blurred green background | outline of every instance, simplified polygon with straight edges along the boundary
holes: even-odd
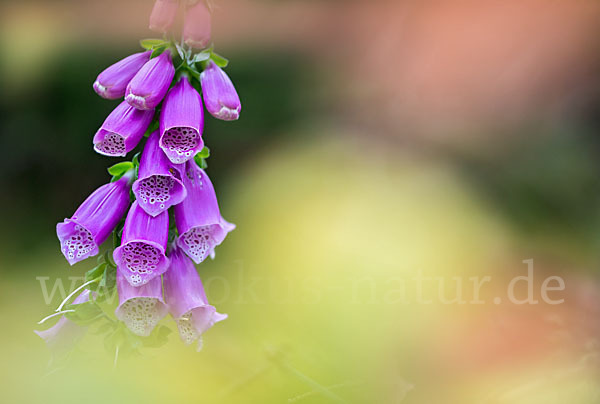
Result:
[[[151,0],[1,1],[0,204],[3,226],[0,235],[1,394],[1,402],[98,403],[108,402],[301,403],[351,402],[356,403],[599,403],[600,267],[600,144],[598,140],[600,105],[599,9],[595,2],[581,1],[487,3],[476,1],[216,1],[214,20],[216,50],[232,60],[228,70],[244,103],[241,120],[231,124],[207,119],[204,138],[211,151],[208,173],[215,184],[224,216],[239,226],[217,250],[217,259],[198,266],[210,300],[230,318],[207,332],[201,353],[183,345],[174,332],[165,347],[114,363],[99,337],[88,335],[65,364],[47,367],[51,355],[34,331],[38,320],[51,312],[62,299],[57,295],[46,305],[38,277],[48,277],[48,285],[82,275],[94,264],[85,262],[70,268],[59,251],[54,225],[70,214],[91,191],[109,179],[105,169],[115,161],[92,152],[91,137],[116,103],[100,99],[90,87],[99,71],[138,49],[138,39],[154,36],[146,28]],[[494,303],[493,296],[504,296],[510,279],[526,274],[526,259],[535,259],[535,293],[546,277],[564,278],[563,305]],[[443,279],[448,298],[458,293],[453,278],[460,277],[468,301],[468,277],[493,277],[482,293],[485,304],[419,303],[413,283],[402,283],[420,274]],[[439,294],[438,285],[431,281],[424,292],[429,298]]]

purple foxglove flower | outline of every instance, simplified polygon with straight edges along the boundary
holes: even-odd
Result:
[[[133,169],[117,181],[106,184],[100,187],[85,200],[70,219],[66,219],[61,223],[57,224],[57,233],[61,246],[61,250],[68,262],[72,265],[87,258],[98,254],[100,245],[105,241],[117,225],[127,210],[130,201],[129,188],[133,175]]]
[[[214,307],[209,304],[200,278],[192,261],[179,248],[174,247],[170,254],[171,265],[164,277],[165,298],[169,307],[169,311],[176,321],[182,340],[188,345],[196,340],[200,340],[201,335],[216,323],[227,318],[227,314],[219,314]]]
[[[167,210],[155,217],[148,215],[139,205],[136,200],[131,206],[124,225],[121,246],[114,250],[113,256],[119,271],[133,287],[138,287],[146,284],[166,271],[170,262],[165,254],[168,239],[169,225],[169,218]]]
[[[170,29],[174,22],[178,12],[179,4],[178,0],[156,0],[150,18],[149,25],[149,29],[156,32],[165,33]]]
[[[227,121],[238,120],[241,110],[241,103],[238,95],[232,82],[225,72],[211,60],[204,71],[202,72],[200,77],[204,102],[209,113],[216,118]]]
[[[149,60],[152,51],[147,51],[129,56],[107,68],[99,75],[93,85],[95,92],[102,97],[108,99],[117,99],[124,96],[127,85],[144,64]]]
[[[204,146],[202,135],[204,123],[204,113],[200,94],[192,87],[187,77],[182,77],[180,81],[170,90],[163,103],[160,119],[160,146],[171,162],[178,164],[184,163],[195,156]]]
[[[208,256],[214,254],[214,248],[222,243],[228,233],[235,229],[235,225],[229,223],[223,219],[220,213],[216,196],[213,186],[205,172],[197,166],[194,161],[189,161],[185,166],[181,175],[188,193],[187,198],[174,208],[177,228],[180,236],[177,241],[178,246],[191,258],[197,263],[202,262]]]
[[[45,341],[48,347],[53,353],[55,357],[61,356],[70,351],[73,346],[83,337],[87,330],[87,327],[81,326],[69,320],[62,315],[58,322],[52,327],[46,330],[40,331],[33,331]],[[81,304],[89,301],[90,295],[90,290],[85,290],[73,301],[72,305]]]
[[[209,44],[211,37],[211,13],[204,0],[200,0],[187,8],[184,19],[183,37],[186,44],[193,48],[205,48]]]
[[[143,286],[137,287],[131,286],[127,279],[121,273],[117,273],[117,286],[119,297],[119,305],[115,312],[116,317],[125,324],[130,331],[135,334],[141,336],[149,336],[160,320],[166,315],[168,310],[162,296],[162,283],[160,277],[156,277]]]
[[[139,168],[138,180],[134,182],[132,189],[140,206],[150,215],[154,217],[165,211],[170,207],[183,201],[187,195],[186,190],[182,182],[173,175],[174,169],[162,150],[159,146],[159,132],[155,131],[149,137],[144,148]]]
[[[127,153],[135,148],[143,136],[153,118],[154,114],[153,110],[142,111],[130,106],[127,102],[122,102],[116,109],[112,111],[94,137],[93,141],[96,152],[108,156],[126,156]]]
[[[166,50],[160,55],[148,61],[138,72],[129,83],[126,89],[125,100],[132,106],[141,110],[152,110],[161,102],[168,90],[174,77],[175,71],[172,63],[170,50]]]

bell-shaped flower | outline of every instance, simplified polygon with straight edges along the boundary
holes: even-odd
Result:
[[[170,29],[174,22],[178,12],[179,4],[178,0],[156,0],[150,17],[149,26],[150,30],[161,33],[166,33]]]
[[[194,157],[204,146],[202,135],[204,123],[204,113],[200,94],[193,88],[187,77],[183,76],[179,82],[170,90],[163,102],[160,119],[160,146],[170,161],[176,164],[184,163]]]
[[[162,101],[168,90],[174,77],[175,71],[172,63],[170,51],[168,49],[160,55],[148,61],[138,72],[129,83],[126,89],[125,100],[132,106],[141,110],[152,110]]]
[[[121,246],[114,250],[113,256],[119,272],[135,288],[146,284],[166,271],[170,262],[165,254],[168,239],[169,225],[169,218],[167,210],[155,217],[149,216],[140,206],[136,200],[132,205],[125,221],[122,236]]]
[[[135,75],[150,58],[151,50],[146,52],[138,53],[131,55],[112,65],[103,71],[97,78],[93,85],[95,92],[102,97],[108,99],[117,99],[124,96],[127,85]]]
[[[205,1],[204,0],[200,0],[189,6],[186,10],[184,19],[183,36],[185,43],[192,48],[203,48],[207,47],[211,39],[211,13]]]
[[[227,121],[238,120],[241,110],[241,104],[240,99],[232,82],[225,72],[211,60],[201,74],[200,78],[205,106],[209,113],[216,118]]]
[[[134,174],[132,169],[117,181],[106,184],[100,187],[85,200],[76,211],[71,218],[66,219],[61,223],[57,224],[57,233],[61,246],[61,250],[68,262],[72,265],[87,258],[98,254],[100,245],[108,238],[126,212],[130,202],[130,185]]]
[[[171,163],[159,146],[159,132],[155,131],[149,137],[144,147],[140,162],[138,178],[133,184],[132,189],[140,206],[151,216],[156,216],[165,211],[172,206],[178,204],[184,200],[187,194],[186,190],[182,182],[172,174],[176,172]]]
[[[94,137],[93,141],[95,151],[103,155],[116,157],[117,156],[124,157],[127,153],[135,148],[143,136],[154,116],[154,110],[141,111],[131,106],[126,102],[122,102],[119,106],[116,107],[106,119],[103,124]]]
[[[179,235],[177,242],[178,246],[191,258],[197,263],[204,261],[208,256],[213,254],[215,247],[221,244],[229,232],[235,229],[235,225],[229,223],[222,218],[213,186],[205,172],[197,166],[194,161],[189,161],[184,167],[181,176],[188,193],[184,201],[174,207],[176,225]]]
[[[87,327],[79,325],[69,320],[62,315],[58,322],[52,327],[46,330],[40,331],[33,331],[44,340],[48,347],[52,352],[54,358],[61,357],[70,351],[73,347],[85,334],[87,330]],[[90,290],[84,290],[73,302],[74,305],[85,303],[90,300]]]
[[[135,287],[131,285],[122,273],[118,273],[116,282],[119,296],[119,305],[115,312],[116,317],[125,324],[130,331],[139,336],[149,336],[155,327],[163,317],[167,314],[168,310],[162,295],[162,283],[160,277],[156,277],[143,286]]]
[[[199,348],[201,345],[201,335],[216,323],[227,318],[227,314],[219,314],[214,307],[209,304],[200,278],[192,261],[180,249],[175,246],[170,254],[171,263],[168,271],[164,276],[165,299],[168,305],[170,313],[176,321],[181,338],[188,345],[199,339]]]

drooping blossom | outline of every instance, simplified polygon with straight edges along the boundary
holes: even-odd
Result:
[[[154,278],[146,284],[139,287],[135,287],[131,285],[122,273],[118,272],[116,281],[119,298],[119,305],[115,312],[116,317],[123,322],[132,333],[141,336],[149,336],[160,320],[167,314],[168,310],[162,295],[162,284],[160,276]]]
[[[241,110],[241,103],[233,83],[225,72],[211,60],[208,64],[206,68],[201,74],[201,84],[204,101],[206,108],[210,114],[216,118],[227,121],[238,120]]]
[[[166,33],[170,29],[174,22],[178,12],[179,4],[178,0],[156,0],[150,17],[149,26],[150,30],[161,33]]]
[[[215,192],[213,186],[205,172],[193,161],[189,161],[183,168],[181,176],[188,193],[187,198],[174,208],[176,225],[179,235],[177,242],[178,246],[191,258],[198,264],[214,253],[215,247],[221,244],[229,232],[235,229],[235,225],[229,223],[221,216]]]
[[[163,102],[160,119],[160,146],[170,161],[176,164],[182,164],[195,156],[205,146],[202,137],[204,118],[201,96],[192,86],[187,77],[183,76],[179,82],[170,90]]]
[[[135,75],[150,58],[151,50],[146,52],[138,53],[131,55],[112,65],[103,71],[97,78],[93,85],[95,92],[102,97],[108,99],[117,99],[124,96],[127,85]]]
[[[113,256],[118,270],[132,286],[138,287],[146,284],[166,271],[170,262],[165,254],[168,239],[169,223],[168,211],[165,211],[155,217],[149,216],[140,206],[136,200],[132,205],[126,218],[123,230],[121,246],[114,250]]]
[[[141,110],[152,110],[162,101],[168,90],[173,79],[175,72],[171,58],[171,53],[168,49],[160,55],[148,61],[138,72],[129,83],[126,89],[125,100],[132,106]]]
[[[211,39],[211,13],[204,0],[198,0],[187,8],[184,19],[183,36],[185,43],[192,48],[203,48],[207,47]]]
[[[62,315],[58,322],[52,327],[46,330],[40,331],[34,330],[35,333],[44,340],[48,347],[52,352],[54,357],[59,357],[70,351],[73,346],[84,336],[87,330],[87,327],[79,325],[69,320]],[[85,290],[71,303],[75,305],[84,303],[90,300],[90,290]]]
[[[182,250],[174,246],[170,254],[171,263],[168,271],[164,276],[165,297],[170,313],[176,321],[181,338],[188,345],[199,339],[199,348],[202,334],[211,328],[214,324],[227,318],[227,315],[218,313],[215,308],[209,304],[200,278],[193,263]]]
[[[159,146],[159,132],[155,131],[149,137],[144,147],[140,162],[138,178],[133,184],[132,189],[140,206],[151,216],[156,216],[165,211],[172,206],[178,204],[184,200],[187,194],[186,190],[182,182],[172,174],[175,170],[171,163]]]
[[[106,119],[101,127],[95,135],[93,141],[95,151],[103,155],[115,157],[119,156],[123,157],[137,146],[152,120],[154,114],[154,110],[139,110],[131,106],[127,102],[123,102],[116,107]]]
[[[104,242],[115,228],[127,210],[130,201],[129,192],[133,174],[133,169],[117,181],[106,184],[100,187],[85,200],[76,211],[71,218],[66,219],[61,223],[57,224],[57,233],[61,246],[61,250],[68,262],[72,265],[87,258],[98,254],[100,245]]]

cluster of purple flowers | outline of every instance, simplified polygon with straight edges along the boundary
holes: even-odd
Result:
[[[163,317],[169,312],[176,321],[182,339],[189,344],[198,339],[208,329],[228,316],[219,313],[208,302],[199,276],[194,265],[215,254],[215,249],[235,227],[222,217],[212,183],[195,158],[203,149],[204,108],[216,118],[229,121],[238,119],[241,109],[240,99],[229,77],[212,59],[203,60],[197,76],[193,76],[194,69],[186,71],[190,59],[182,56],[182,66],[174,67],[175,47],[170,43],[161,49],[134,54],[105,69],[93,84],[94,90],[105,99],[124,99],[109,115],[93,138],[94,151],[106,156],[124,157],[146,138],[138,165],[132,163],[109,183],[100,187],[85,200],[72,216],[56,226],[62,252],[70,265],[99,254],[100,247],[113,233],[121,242],[112,254],[116,270],[116,284],[119,300],[115,315],[133,333],[139,336],[148,336]],[[210,36],[210,24],[193,24],[209,15],[204,0],[188,5],[184,33],[187,45],[205,47]],[[165,32],[171,26],[179,4],[177,0],[157,0],[151,19],[151,28]],[[39,333],[45,338],[56,334],[56,327],[66,325],[64,318],[52,329]],[[77,298],[75,304],[90,300],[89,290],[84,290],[85,299]]]

